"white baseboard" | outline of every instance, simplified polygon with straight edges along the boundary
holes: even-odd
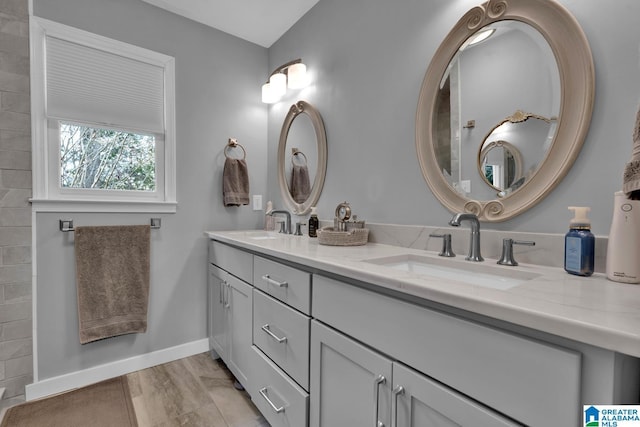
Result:
[[[26,386],[26,401],[31,400],[70,390],[129,373],[197,354],[209,351],[209,342],[207,338],[145,354],[116,361],[106,364],[42,380]]]

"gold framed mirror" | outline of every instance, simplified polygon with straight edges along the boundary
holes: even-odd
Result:
[[[542,200],[566,175],[579,153],[589,128],[593,107],[595,87],[594,65],[588,42],[579,24],[567,9],[552,0],[491,0],[469,10],[452,29],[436,52],[426,72],[420,92],[416,116],[416,150],[423,176],[435,196],[449,211],[475,213],[482,221],[493,222],[503,221],[522,213]],[[479,179],[477,169],[477,154],[483,138],[498,120],[475,120],[474,114],[484,113],[490,107],[494,108],[496,116],[506,117],[518,108],[539,112],[544,116],[557,118],[547,146],[541,154],[542,160],[517,190],[498,196],[495,191],[490,195],[475,194],[464,176],[463,156],[474,158],[468,173]],[[476,55],[491,58],[492,75],[476,77],[483,85],[460,84],[461,75],[466,75],[460,64],[464,50],[479,52],[481,45],[489,46],[500,40],[514,40],[514,30],[520,31],[523,39],[530,40],[527,56],[534,57],[534,50],[551,58],[549,65],[529,76],[518,73],[516,83],[509,83],[501,72],[509,69],[498,60],[512,56],[518,50],[512,49],[493,55]],[[470,87],[476,97],[476,108],[472,114],[467,104],[455,104],[451,99],[459,96],[458,87]],[[475,45],[474,38],[485,30],[493,30],[490,38]],[[529,98],[510,99],[505,96],[514,92],[528,92]],[[530,106],[539,94],[548,94],[548,98],[534,107]],[[541,76],[551,76],[544,87],[534,86]],[[493,78],[497,86],[483,84]]]
[[[277,160],[278,168],[278,180],[283,200],[288,210],[297,215],[305,215],[315,206],[320,196],[326,176],[327,154],[327,146],[326,135],[323,120],[317,109],[307,102],[300,100],[291,106],[284,120],[279,139]]]

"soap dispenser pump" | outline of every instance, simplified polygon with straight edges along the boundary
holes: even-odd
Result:
[[[315,207],[311,207],[311,212],[310,217],[308,223],[308,233],[310,237],[317,237],[317,232],[319,225],[319,220],[317,216],[317,208]]]
[[[590,211],[590,207],[568,207],[568,209],[574,211],[574,217],[570,222],[570,230],[565,236],[565,255],[564,268],[568,273],[581,276],[591,276],[594,271],[595,243],[595,238],[591,231],[591,223],[586,214]]]

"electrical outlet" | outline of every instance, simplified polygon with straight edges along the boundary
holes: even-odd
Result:
[[[253,195],[253,205],[252,207],[254,211],[258,211],[262,210],[262,195]]]

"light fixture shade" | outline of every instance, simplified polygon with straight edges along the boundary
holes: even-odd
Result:
[[[274,95],[278,98],[282,97],[286,93],[287,85],[287,78],[285,74],[281,73],[276,73],[270,77],[269,82],[272,91]]]
[[[274,95],[271,85],[268,83],[266,83],[262,85],[262,102],[270,104],[274,103],[278,101],[279,97]]]
[[[491,36],[495,32],[495,28],[490,28],[485,30],[478,33],[473,37],[469,43],[469,45],[473,45],[481,42],[485,40]]]
[[[302,63],[297,63],[288,67],[288,87],[291,89],[298,89],[306,87],[309,83],[308,76],[306,72],[306,65]]]

